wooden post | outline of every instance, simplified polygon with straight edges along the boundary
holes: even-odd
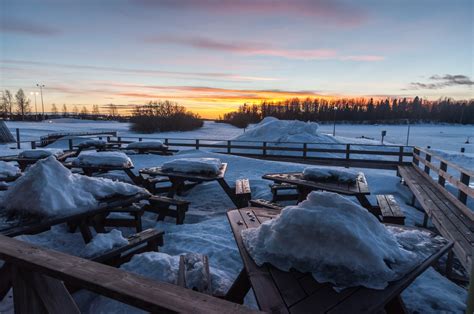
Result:
[[[266,151],[267,143],[265,142],[263,142],[262,150],[263,152],[263,156],[266,156],[267,154],[267,149]]]
[[[403,162],[404,152],[404,148],[405,147],[401,146],[399,148],[399,161],[398,159],[399,164],[402,164]]]
[[[303,146],[303,158],[306,159],[307,155],[307,143],[304,143]]]
[[[229,139],[227,142],[227,153],[230,154],[231,152],[231,142]]]
[[[107,136],[107,142],[110,142],[110,136]]]
[[[431,162],[431,154],[426,153],[426,155],[425,159],[427,162]],[[424,172],[428,174],[430,173],[430,169],[428,165],[425,165],[424,170]]]
[[[350,144],[346,144],[346,160],[349,160],[350,158]]]
[[[73,148],[73,141],[74,140],[70,139],[68,141],[69,146],[69,150],[71,150],[72,152]]]
[[[470,314],[474,313],[474,261],[471,265],[470,277],[468,293],[467,300],[466,314]]]
[[[18,128],[16,128],[16,132],[17,144],[17,148],[19,149],[21,148],[20,137],[20,129]]]
[[[440,170],[445,171],[443,172],[447,172],[447,165],[444,161],[440,161]],[[444,187],[445,185],[445,178],[443,178],[440,174],[438,178],[438,183],[442,186]]]
[[[142,140],[141,136],[139,139],[138,137],[138,141],[141,142]]]
[[[200,148],[199,143],[199,139],[196,139],[196,143],[195,144],[196,150],[199,150],[199,146]]]
[[[464,184],[467,186],[469,186],[470,176],[463,172],[462,171],[460,180],[462,184]],[[467,202],[467,194],[460,190],[458,190],[458,199],[464,204],[468,203]]]
[[[165,145],[168,145],[168,138],[165,138]]]
[[[31,141],[31,149],[36,149],[36,145],[35,141]]]
[[[419,165],[419,161],[420,160],[416,159],[415,155],[418,155],[419,157],[420,152],[418,148],[417,150],[416,146],[413,150],[413,163],[418,166]]]

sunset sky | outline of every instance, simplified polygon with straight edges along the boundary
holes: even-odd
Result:
[[[448,96],[458,99],[473,98],[473,21],[473,0],[427,0],[313,1],[187,0],[81,0],[0,0],[0,88],[15,91],[21,87],[28,93],[37,91],[36,83],[45,84],[44,99],[47,111],[51,104],[105,105],[111,103],[123,105],[141,104],[150,100],[171,99],[206,117],[213,117],[233,109],[244,102],[257,102],[261,99],[282,99],[292,97],[325,96],[419,96],[430,99]]]

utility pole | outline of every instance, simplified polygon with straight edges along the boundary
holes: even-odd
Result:
[[[40,90],[41,97],[42,109],[42,119],[44,119],[44,109],[43,96],[42,89],[46,86],[42,84],[36,84],[38,88],[39,86]]]
[[[334,117],[333,132],[333,136],[335,136],[336,122],[336,113],[338,108],[336,107],[338,106],[334,106]]]

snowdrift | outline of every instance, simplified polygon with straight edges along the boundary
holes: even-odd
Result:
[[[93,178],[73,173],[59,162],[52,156],[46,159],[40,160],[35,164],[31,166],[25,174],[14,182],[6,192],[3,198],[3,205],[6,210],[14,214],[27,215],[50,216],[61,215],[80,212],[97,206],[99,200],[116,195],[133,195],[137,193],[148,193],[145,189],[132,185],[101,178]]]
[[[51,156],[59,156],[63,154],[64,153],[62,150],[58,149],[33,149],[29,150],[26,150],[22,151],[19,155],[20,158],[24,158],[39,159],[45,158]]]
[[[14,165],[3,161],[0,161],[0,179],[4,179],[10,177],[14,177],[20,174],[20,169]]]
[[[281,270],[289,271],[291,267],[303,272],[311,272],[316,280],[320,282],[331,282],[337,287],[342,288],[362,285],[369,288],[382,289],[386,287],[389,281],[395,280],[409,268],[416,256],[400,247],[395,237],[370,212],[346,198],[338,194],[326,192],[312,192],[305,201],[296,206],[290,206],[283,209],[281,215],[275,219],[265,222],[258,228],[243,230],[242,237],[247,250],[258,265],[268,262]]]

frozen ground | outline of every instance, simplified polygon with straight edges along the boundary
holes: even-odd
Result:
[[[226,218],[225,212],[234,206],[216,182],[207,182],[197,186],[181,197],[192,202],[184,225],[175,225],[173,218],[157,224],[153,214],[146,214],[144,218],[144,227],[153,227],[165,231],[165,244],[160,251],[173,256],[183,253],[194,252],[209,255],[213,273],[219,277],[219,288],[226,290],[242,268],[241,260]],[[257,160],[202,151],[188,150],[172,156],[142,155],[130,155],[136,171],[145,167],[160,166],[165,162],[180,158],[218,158],[229,164],[225,179],[232,185],[238,178],[249,178],[253,197],[270,199],[271,195],[268,181],[261,179],[262,175],[269,172],[302,171],[307,166],[298,164]],[[461,313],[463,310],[467,295],[465,289],[456,285],[442,276],[433,269],[429,269],[404,291],[403,297],[410,312],[424,313],[443,312]],[[401,185],[394,171],[365,169],[353,169],[365,173],[372,194],[393,194],[407,216],[407,225],[413,225],[422,221],[423,217],[422,213],[405,204],[411,196],[406,186]],[[52,132],[78,130],[82,131],[94,128],[117,129],[124,134],[129,134],[126,124],[116,123],[59,123],[8,123],[10,128],[21,127],[25,135],[35,139],[40,135]],[[60,226],[42,234],[26,237],[25,240],[73,254],[85,250],[79,233],[69,234],[64,227]],[[197,131],[189,132],[173,132],[169,137],[228,139],[242,134],[242,130],[227,125],[206,122],[205,127]],[[85,293],[74,295],[84,312],[128,312],[129,308],[110,300]],[[455,141],[461,142],[467,129],[460,126],[461,131],[457,131],[445,141],[439,141],[437,148],[445,150],[459,150],[452,145]],[[137,260],[123,268],[159,279],[158,272],[148,271],[142,264],[144,260]],[[436,131],[456,129],[452,126],[439,126],[435,128],[425,126],[420,139],[436,135]],[[11,299],[6,298],[0,305],[0,312],[12,312]],[[352,126],[356,131],[359,126],[342,125],[340,130],[347,128],[347,136],[357,136],[359,131],[349,132]],[[249,295],[246,302],[251,306],[256,304]],[[153,257],[154,265],[161,265],[160,259]],[[369,126],[367,130],[376,134],[375,126]],[[132,229],[122,229],[125,235],[131,234]],[[120,173],[112,174],[115,178],[124,178]],[[418,134],[412,129],[413,138]],[[3,153],[12,151],[4,148]],[[374,204],[376,199],[369,198]],[[387,128],[389,135],[392,130]],[[365,136],[372,134],[368,131]],[[323,130],[328,126],[322,126]]]

